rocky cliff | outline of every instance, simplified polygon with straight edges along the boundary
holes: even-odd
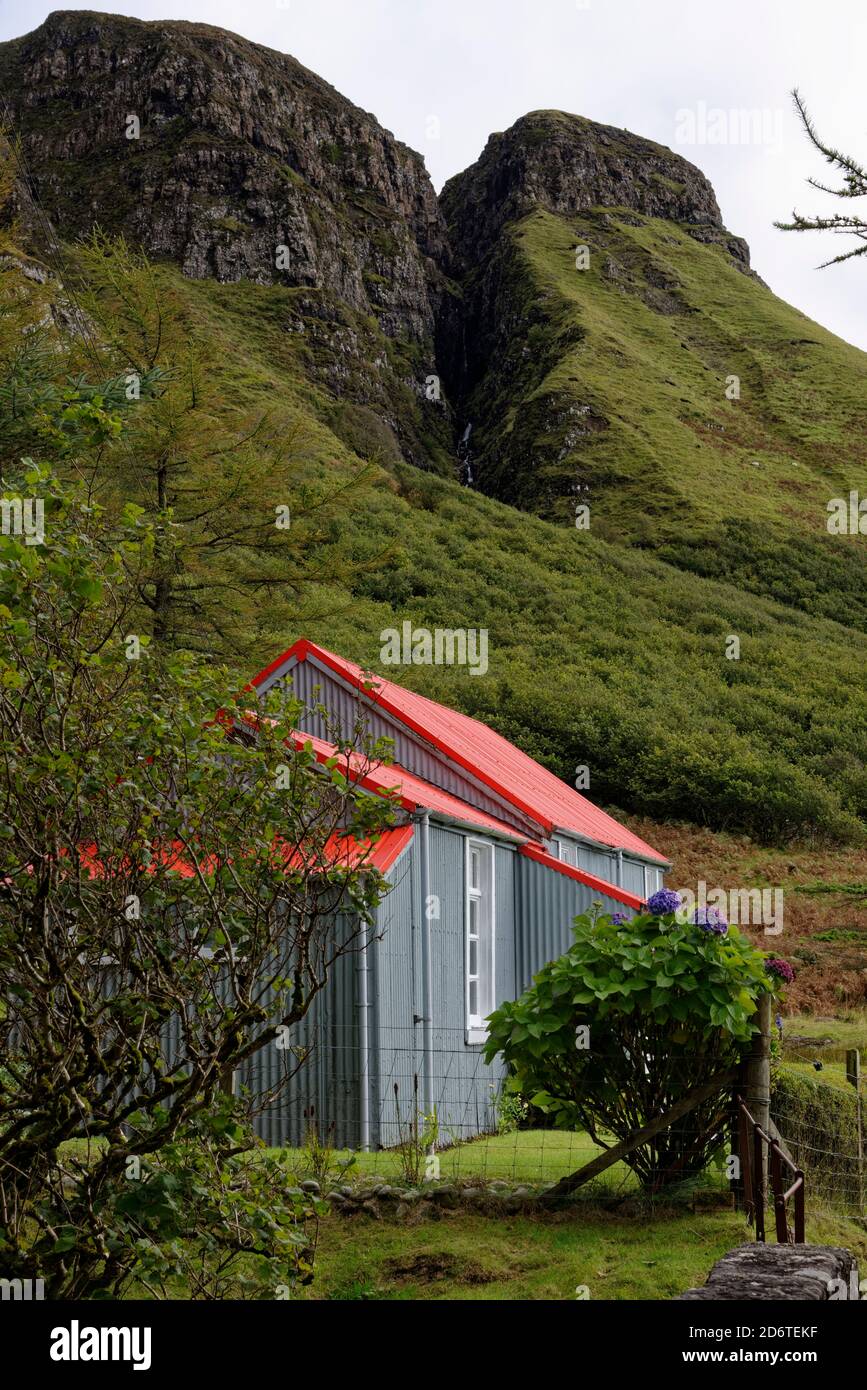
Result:
[[[446,183],[440,201],[449,224],[451,240],[465,271],[478,263],[497,240],[504,227],[539,208],[565,218],[597,207],[629,209],[649,218],[663,218],[686,225],[698,240],[721,243],[739,267],[749,268],[747,243],[725,231],[712,187],[701,171],[671,150],[628,132],[559,111],[536,111],[521,118],[507,132],[492,134],[478,162]]]
[[[627,365],[638,336],[664,334],[659,362],[634,360],[646,386],[648,373],[664,380],[680,374],[680,364],[667,362],[667,352],[681,353],[683,325],[699,310],[678,269],[689,257],[679,248],[691,241],[707,247],[729,267],[755,280],[746,243],[726,230],[711,185],[698,168],[670,150],[633,134],[558,111],[538,111],[521,118],[507,132],[492,135],[478,162],[447,183],[439,199],[447,221],[455,274],[463,289],[460,327],[443,345],[442,366],[457,417],[472,425],[465,468],[474,485],[509,503],[547,515],[563,515],[579,502],[603,503],[624,493],[635,464],[645,487],[641,510],[647,515],[673,499],[642,439],[643,421],[638,431],[613,427],[608,390],[599,390],[592,365],[604,360],[606,387],[635,396]],[[625,328],[623,348],[612,353],[612,337]],[[633,320],[640,306],[647,327]]]
[[[321,413],[346,443],[361,454],[398,452],[418,466],[453,474],[512,504],[554,515],[589,489],[596,501],[615,496],[629,481],[622,436],[612,430],[607,387],[619,374],[636,339],[633,330],[599,390],[590,370],[612,337],[595,342],[601,313],[623,317],[639,306],[648,317],[638,336],[665,332],[657,367],[661,385],[682,373],[678,358],[699,302],[682,275],[690,245],[703,248],[712,273],[722,265],[751,277],[747,245],[724,228],[712,187],[696,166],[649,140],[560,111],[533,112],[490,140],[476,164],[448,182],[438,201],[421,158],[296,60],[207,25],[134,20],[89,12],[57,12],[33,33],[0,47],[0,89],[7,94],[40,202],[68,242],[100,225],[181,266],[186,276],[281,287],[280,326],[303,344],[304,375],[325,393]],[[584,276],[576,275],[575,246],[586,242],[591,259]],[[666,500],[668,481],[659,478],[653,496]],[[700,351],[719,327],[706,323]],[[471,424],[469,448],[456,443]]]
[[[310,292],[295,296],[286,328],[309,336],[311,369],[331,390],[374,410],[390,425],[410,459],[424,466],[449,466],[450,426],[443,402],[429,401],[423,383],[435,370],[435,323],[444,313],[446,246],[444,222],[422,159],[296,60],[207,25],[135,20],[79,10],[53,13],[36,31],[0,48],[0,88],[9,102],[41,202],[65,241],[87,234],[96,223],[145,247],[151,257],[175,260],[190,276],[283,285]]]

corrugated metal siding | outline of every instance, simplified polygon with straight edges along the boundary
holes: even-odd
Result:
[[[578,843],[578,867],[612,884],[616,882],[617,868],[617,858],[615,854],[608,854],[594,849],[586,845]]]
[[[270,1145],[302,1145],[309,1124],[315,1123],[320,1137],[340,1147],[358,1147],[360,1131],[360,1090],[361,1062],[358,1035],[357,979],[358,955],[354,947],[332,965],[327,984],[314,1000],[310,1010],[288,1035],[289,1049],[278,1049],[275,1043],[262,1048],[240,1071],[239,1082],[255,1096],[268,1097],[273,1089],[274,1096],[255,1121],[256,1132]],[[343,940],[357,927],[353,919],[340,916],[335,919],[336,939]],[[289,1075],[300,1052],[308,1054],[293,1075]]]
[[[433,933],[434,983],[433,993],[434,1091],[440,1128],[445,1138],[466,1139],[495,1128],[495,1100],[500,1071],[485,1064],[480,1046],[466,1044],[465,963],[465,872],[466,836],[433,825],[430,832],[431,890],[441,897],[441,917]],[[496,927],[495,959],[502,962],[505,980],[509,978],[508,956],[514,954],[513,921],[513,891],[506,859],[514,857],[504,850],[502,866],[498,854],[495,858]]]
[[[293,695],[304,703],[305,709],[298,722],[301,730],[322,739],[334,738],[335,725],[343,736],[351,738],[360,714],[364,714],[366,731],[371,738],[388,737],[394,742],[394,762],[437,787],[454,794],[511,825],[524,831],[530,823],[512,808],[489,795],[460,774],[459,770],[407,734],[400,724],[360,703],[356,693],[352,692],[307,660],[293,666],[290,672]],[[331,714],[330,728],[316,707],[323,704]]]
[[[624,854],[622,869],[622,887],[628,891],[644,899],[645,893],[644,864],[630,860]]]
[[[371,1147],[386,1147],[399,1141],[396,1107],[407,1122],[413,1113],[413,1097],[421,1092],[422,1025],[413,1023],[414,1017],[421,1015],[418,928],[418,833],[388,874],[393,888],[379,908],[375,940],[370,945],[371,982],[374,1007],[371,1011]]]
[[[593,902],[601,901],[605,910],[613,912],[629,912],[621,902],[603,895],[563,873],[518,854],[515,869],[517,881],[515,937],[517,946],[517,971],[516,994],[528,986],[536,973],[547,963],[563,954],[572,943],[572,927],[575,916],[588,910]]]
[[[517,991],[517,959],[515,925],[515,888],[517,855],[514,851],[501,847],[496,847],[495,857],[496,946],[495,951],[496,999],[497,1005],[507,1000],[515,999]]]
[[[546,849],[556,858],[563,860],[561,849],[565,843],[575,849],[577,866],[615,886],[618,881],[618,866],[617,855],[588,845],[581,841],[563,834],[558,835],[543,842]],[[624,852],[622,856],[622,878],[619,886],[640,897],[645,898],[645,864]]]
[[[423,1028],[412,1020],[422,1015],[420,837],[418,833],[388,874],[393,887],[382,903],[369,947],[370,1146],[389,1148],[410,1130],[415,1112],[423,1108]],[[362,1067],[359,1040],[359,956],[355,951],[336,963],[328,983],[290,1038],[293,1045],[311,1053],[294,1077],[286,1079],[291,1055],[269,1045],[246,1066],[240,1081],[258,1094],[275,1087],[278,1095],[257,1121],[257,1130],[269,1145],[302,1144],[311,1112],[322,1134],[338,1147],[360,1147]],[[467,1045],[465,1009],[465,834],[432,824],[429,829],[431,893],[439,898],[439,917],[432,920],[434,1093],[442,1141],[467,1139],[495,1128],[497,1095],[505,1072],[499,1061],[486,1066],[480,1045]],[[625,911],[623,904],[505,847],[495,845],[496,957],[496,1003],[518,996],[542,966],[569,948],[573,918],[599,900],[609,911]],[[351,921],[338,918],[338,931],[350,931]],[[166,1043],[170,1056],[177,1040],[177,1029]]]
[[[465,1006],[465,836],[433,824],[429,828],[431,894],[438,898],[438,916],[431,920],[433,1019],[433,1095],[442,1142],[471,1138],[495,1127],[495,1098],[503,1068],[484,1064],[481,1046],[467,1044]],[[400,863],[412,859],[412,871],[407,871],[381,910],[383,936],[376,948],[379,1053],[376,1139],[384,1148],[396,1143],[411,1124],[415,1110],[423,1110],[423,1024],[412,1025],[412,1018],[423,1014],[420,928],[419,833]],[[496,936],[496,981],[498,1001],[514,995],[515,969],[514,918],[514,853],[495,848]]]

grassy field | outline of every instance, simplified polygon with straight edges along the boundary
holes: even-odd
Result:
[[[687,1288],[703,1284],[714,1261],[739,1244],[753,1238],[752,1229],[721,1200],[711,1207],[642,1209],[637,1200],[611,1212],[589,1204],[565,1215],[499,1216],[495,1219],[463,1211],[443,1213],[438,1220],[412,1223],[333,1215],[322,1224],[314,1282],[306,1296],[312,1299],[559,1300],[576,1299],[576,1287],[584,1285],[590,1299],[670,1299]],[[867,1237],[857,1226],[814,1206],[808,1213],[808,1241],[846,1245],[864,1260],[867,1255]]]
[[[665,1300],[704,1282],[714,1262],[736,1245],[753,1240],[753,1230],[733,1211],[722,1171],[712,1167],[698,1183],[686,1184],[664,1197],[643,1197],[629,1169],[618,1163],[567,1207],[556,1211],[508,1210],[494,1197],[477,1207],[468,1201],[448,1205],[429,1201],[408,1205],[383,1200],[350,1213],[331,1209],[320,1221],[314,1282],[297,1296],[314,1301],[393,1300]],[[501,1180],[511,1193],[524,1184],[532,1192],[588,1161],[597,1150],[586,1135],[543,1131],[523,1131],[481,1138],[440,1153],[441,1182],[464,1188]],[[807,1200],[807,1239],[811,1242],[844,1245],[867,1265],[867,1224],[842,1216],[812,1191]],[[356,1155],[356,1162],[341,1175],[338,1164],[350,1155],[333,1153],[331,1174],[320,1177],[325,1191],[342,1184],[364,1192],[379,1183],[406,1182],[398,1155],[392,1151]],[[287,1181],[298,1182],[313,1175],[305,1150],[279,1150],[287,1168]],[[822,1074],[825,1080],[842,1084],[833,1068]],[[173,1296],[186,1297],[180,1284]]]
[[[408,1225],[382,1219],[331,1217],[323,1224],[317,1258],[317,1276],[308,1296],[314,1299],[575,1299],[577,1286],[587,1286],[590,1298],[666,1298],[704,1280],[713,1262],[747,1235],[741,1221],[725,1210],[635,1220],[634,1216],[618,1216],[589,1208],[570,1217],[509,1216],[493,1219],[463,1212],[445,1214],[438,1220]]]
[[[500,1179],[539,1185],[552,1182],[586,1164],[600,1151],[587,1134],[541,1130],[524,1130],[498,1135],[486,1136],[442,1150],[439,1154],[440,1175],[443,1180]],[[394,1149],[352,1154],[345,1151],[334,1153],[335,1171],[352,1157],[355,1161],[347,1171],[346,1181],[357,1183],[374,1177],[381,1182],[389,1182],[404,1176],[400,1155]],[[632,1175],[624,1164],[616,1164],[604,1174],[604,1186],[611,1190],[625,1189],[632,1183]],[[304,1150],[278,1150],[289,1168],[299,1175],[310,1176],[309,1158]]]
[[[847,1013],[845,1017],[836,1018],[832,1017],[796,1014],[787,1020],[787,1030],[794,1039],[815,1039],[825,1044],[817,1055],[824,1057],[853,1048],[867,1050],[867,1010],[858,1010]],[[786,1047],[788,1051],[804,1050],[800,1041],[794,1041]]]

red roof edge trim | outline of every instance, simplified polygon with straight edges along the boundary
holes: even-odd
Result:
[[[387,872],[413,838],[414,831],[412,824],[409,824],[389,831],[372,856],[372,862],[377,869],[383,873]]]
[[[301,639],[255,677],[252,683],[256,687],[293,655],[300,661],[311,655],[341,679],[350,683],[375,704],[380,706],[434,747],[450,761],[455,763],[505,799],[508,803],[524,813],[533,824],[539,826],[545,835],[551,835],[553,823],[540,817],[538,809],[516,796],[514,792],[486,774],[484,770],[451,749],[405,711],[400,709],[384,695],[376,684],[377,676],[372,672],[370,682],[362,681],[339,660],[326,650],[318,647],[306,639]]]
[[[307,638],[299,640],[283,652],[255,676],[244,689],[256,688],[262,683],[291,657],[295,656],[299,662],[304,660],[309,653],[311,644]]]
[[[642,899],[624,889],[565,863],[535,844],[525,844],[519,848],[519,853],[545,866],[563,874],[625,904],[638,911],[644,904]]]

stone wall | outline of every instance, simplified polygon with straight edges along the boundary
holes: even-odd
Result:
[[[689,1290],[678,1297],[684,1300],[795,1300],[825,1301],[858,1298],[858,1273],[855,1259],[847,1249],[829,1246],[765,1244],[754,1242],[743,1245],[728,1253],[714,1265],[704,1287]]]

